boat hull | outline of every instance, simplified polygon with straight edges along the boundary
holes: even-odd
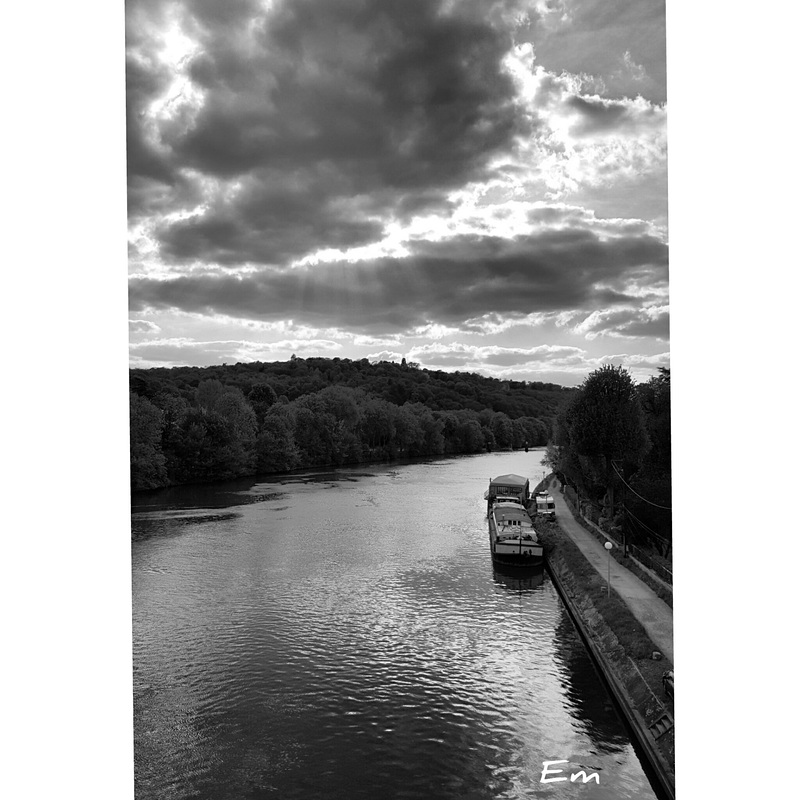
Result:
[[[534,569],[542,566],[544,561],[543,553],[518,556],[504,555],[493,552],[492,557],[493,564],[504,569],[510,569],[519,570]]]
[[[538,541],[529,537],[508,541],[497,541],[496,528],[492,514],[489,513],[489,540],[492,559],[495,565],[507,569],[528,569],[542,566],[544,560],[543,546]]]

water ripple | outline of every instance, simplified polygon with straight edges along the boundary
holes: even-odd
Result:
[[[217,512],[212,501],[204,507],[136,513],[133,523],[135,773],[137,798],[365,798],[474,799],[580,796],[586,792],[571,786],[564,793],[538,783],[543,761],[563,758],[599,766],[604,784],[590,789],[593,799],[653,797],[639,762],[545,573],[520,578],[494,573],[490,565],[481,496],[485,474],[516,471],[511,463],[490,467],[476,458],[359,473],[327,473],[282,480],[278,499],[270,484],[260,483],[249,494],[263,501],[239,505],[235,512]]]

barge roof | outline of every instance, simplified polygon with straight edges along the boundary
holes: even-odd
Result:
[[[493,486],[510,486],[522,488],[529,482],[529,479],[516,474],[504,474],[490,480],[490,484]]]

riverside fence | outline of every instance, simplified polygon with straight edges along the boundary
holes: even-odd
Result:
[[[653,555],[651,550],[634,541],[621,541],[619,536],[602,529],[599,525],[600,508],[590,501],[580,498],[573,486],[565,485],[563,489],[563,494],[569,506],[586,529],[603,541],[610,541],[618,548],[623,548],[627,550],[628,557],[633,559],[640,567],[650,572],[671,590],[673,581],[672,570]]]

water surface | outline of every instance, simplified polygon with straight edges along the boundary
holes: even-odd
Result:
[[[613,800],[655,797],[636,754],[546,572],[522,578],[495,573],[490,561],[483,494],[490,477],[510,471],[541,478],[541,450],[310,473],[137,495],[132,522],[135,776],[137,798],[269,798],[469,800],[488,798],[584,797]],[[601,783],[541,783],[543,761],[562,760],[551,769],[596,772]]]

